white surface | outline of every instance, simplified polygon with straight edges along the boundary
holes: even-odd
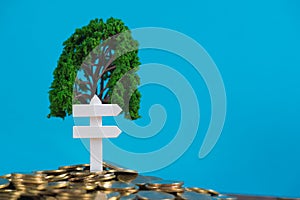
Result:
[[[102,138],[111,138],[118,137],[121,131],[117,126],[108,126],[102,127],[102,116],[117,116],[123,110],[116,104],[108,104],[102,105],[100,99],[95,95],[92,99],[89,105],[73,105],[73,117],[90,117],[90,126],[73,126],[73,138],[90,138],[90,171],[92,172],[103,171],[103,163],[102,142]]]
[[[81,104],[79,105],[73,105],[73,117],[79,117],[102,116],[116,116],[120,114],[122,110],[117,104],[109,104],[97,105]]]
[[[113,138],[118,137],[121,132],[121,130],[116,126],[106,126],[102,127],[98,126],[99,127],[93,126],[94,127],[82,126],[74,126],[73,129],[73,137],[76,138]]]
[[[102,138],[91,138],[90,141],[90,171],[93,172],[103,171],[103,161],[102,144]]]

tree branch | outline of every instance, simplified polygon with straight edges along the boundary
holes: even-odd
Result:
[[[91,82],[87,81],[85,81],[79,80],[79,83],[77,84],[79,87],[80,89],[80,84],[87,84],[90,88],[89,89],[93,88],[92,87]]]
[[[116,65],[110,65],[106,70],[107,72],[115,69],[116,67]]]
[[[100,75],[99,74],[99,78],[101,78],[103,74],[104,74],[108,71],[107,68],[110,67],[113,62],[115,58],[114,54],[112,57],[111,55],[111,57],[104,67]]]
[[[108,92],[105,96],[105,98],[103,98],[102,102],[107,104],[108,102],[109,104],[110,96],[109,97]]]
[[[104,84],[104,80],[102,79],[101,78],[100,87],[100,92],[99,96],[101,96],[98,98],[102,99],[103,91]]]
[[[103,47],[102,52],[98,58],[99,60],[98,59],[98,64],[95,64],[95,63],[97,59],[95,59],[94,64],[96,67],[95,73],[93,73],[93,80],[94,84],[97,84],[99,80],[103,74],[102,72],[104,71],[104,67],[103,67],[106,54],[107,54],[107,50],[110,49],[109,45],[107,49],[104,49],[107,47]],[[101,70],[102,69],[101,75],[99,75]]]
[[[83,69],[86,74],[87,72],[87,75],[92,76],[93,74],[91,70],[90,71],[89,67],[87,63],[83,63],[82,68]]]
[[[92,84],[90,77],[92,76],[90,75],[91,73],[88,67],[87,66],[84,70],[84,76],[86,79],[86,81],[80,80],[78,80],[80,84],[81,83],[87,84],[90,86],[90,90],[93,86],[93,82]]]

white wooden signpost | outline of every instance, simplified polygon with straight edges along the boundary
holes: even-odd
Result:
[[[78,104],[73,105],[73,117],[90,117],[90,126],[73,126],[73,138],[90,138],[90,172],[103,171],[102,145],[102,138],[113,138],[118,137],[121,131],[117,126],[102,126],[102,116],[116,116],[120,114],[122,110],[117,104],[102,104],[102,103],[96,94],[91,100],[90,104]]]

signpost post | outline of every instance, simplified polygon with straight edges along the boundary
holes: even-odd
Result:
[[[90,172],[98,172],[103,170],[102,142],[102,138],[114,138],[118,137],[121,131],[117,126],[102,126],[102,116],[116,116],[120,114],[122,110],[117,104],[103,104],[100,100],[96,94],[91,100],[90,104],[77,104],[73,105],[73,117],[90,117],[90,126],[73,126],[73,138],[90,138]]]

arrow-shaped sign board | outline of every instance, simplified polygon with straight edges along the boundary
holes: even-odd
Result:
[[[122,112],[122,109],[116,104],[102,104],[99,98],[95,95],[91,100],[90,104],[85,104],[73,105],[73,117],[90,117],[90,126],[73,126],[73,138],[90,138],[90,171],[94,172],[103,170],[102,160],[102,138],[113,138],[118,137],[121,131],[117,126],[102,126],[102,116],[116,116]]]
[[[122,109],[116,104],[104,104],[94,105],[81,104],[77,105],[73,105],[73,117],[89,117],[108,116],[115,116],[119,115],[122,111]]]
[[[79,126],[74,126],[73,129],[73,138],[117,138],[122,131],[116,126],[105,126],[101,127]]]

